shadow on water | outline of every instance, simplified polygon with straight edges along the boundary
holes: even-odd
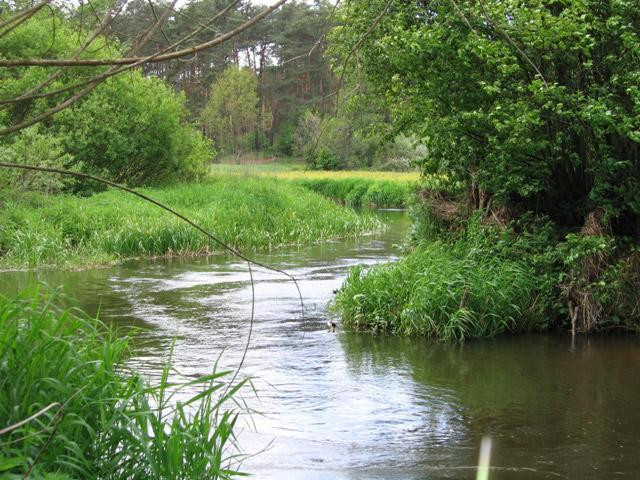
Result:
[[[306,321],[301,323],[297,293],[292,283],[270,272],[256,268],[256,319],[253,342],[242,374],[253,377],[259,396],[246,399],[259,413],[244,425],[239,441],[247,453],[269,448],[243,465],[259,479],[390,479],[473,478],[480,437],[489,432],[495,440],[491,479],[524,478],[636,478],[640,468],[640,382],[636,377],[640,362],[640,342],[634,338],[579,339],[574,345],[564,336],[529,336],[447,345],[411,340],[326,331],[326,305],[352,265],[391,261],[399,254],[394,245],[401,242],[409,223],[403,212],[380,212],[390,228],[382,235],[272,252],[257,259],[287,270],[299,279],[306,306]],[[82,308],[120,327],[139,326],[132,366],[153,378],[157,376],[175,337],[174,363],[184,377],[207,373],[223,351],[222,367],[234,368],[241,356],[247,336],[251,291],[246,265],[224,254],[205,258],[133,261],[114,267],[76,272],[45,271],[36,273],[18,272],[0,274],[0,290],[9,293],[39,280],[60,286],[76,297]]]

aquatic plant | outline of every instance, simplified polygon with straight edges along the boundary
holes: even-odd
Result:
[[[543,313],[536,299],[537,278],[533,270],[526,262],[512,258],[486,246],[491,237],[484,241],[479,233],[461,238],[455,243],[438,241],[426,242],[400,261],[376,266],[366,271],[363,267],[354,267],[335,299],[332,309],[341,315],[345,326],[355,329],[406,335],[414,335],[445,340],[460,340],[477,337],[492,337],[502,333],[524,331],[543,326]]]
[[[11,299],[0,296],[0,476],[60,479],[85,478],[134,479],[201,478],[223,479],[235,477],[236,473],[232,468],[234,435],[233,430],[239,414],[229,404],[244,382],[227,389],[225,378],[229,372],[217,372],[214,365],[211,373],[181,384],[170,383],[171,364],[169,360],[157,385],[151,385],[139,375],[129,370],[124,363],[130,344],[130,337],[117,336],[111,328],[79,311],[58,307],[59,296],[55,293],[31,290]],[[181,402],[176,401],[175,395],[186,388],[200,392]]]

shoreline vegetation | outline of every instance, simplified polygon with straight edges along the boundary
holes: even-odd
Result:
[[[263,161],[254,163],[238,163],[234,164],[224,163],[213,164],[210,169],[211,175],[247,175],[261,177],[271,177],[283,180],[320,194],[341,204],[353,207],[392,208],[405,208],[411,203],[411,198],[420,179],[418,171],[403,172],[364,170],[306,170],[306,165],[298,162],[281,162]]]
[[[21,269],[47,266],[70,268],[111,263],[137,257],[183,256],[214,253],[222,250],[199,232],[161,209],[122,192],[106,191],[87,197],[33,193],[17,195],[6,193],[0,213],[0,269]],[[357,213],[304,188],[271,178],[229,175],[217,175],[204,182],[145,189],[144,192],[176,209],[235,248],[246,251],[266,250],[286,246],[313,243],[329,239],[368,234],[385,227],[378,219],[367,213]]]
[[[157,385],[152,385],[141,375],[130,370],[125,363],[131,348],[131,336],[117,335],[113,328],[75,309],[64,309],[57,306],[66,302],[57,291],[29,289],[12,298],[0,296],[0,425],[3,431],[0,453],[0,478],[74,479],[79,478],[140,479],[153,478],[230,478],[240,474],[232,469],[235,462],[242,458],[231,451],[237,442],[233,432],[239,413],[236,398],[246,381],[240,381],[233,386],[228,385],[230,372],[215,371],[180,384],[173,381],[170,353]],[[193,396],[176,401],[175,394],[187,387],[198,392]]]

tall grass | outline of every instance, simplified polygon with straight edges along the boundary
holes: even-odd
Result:
[[[407,203],[411,190],[410,183],[360,178],[301,178],[292,181],[296,184],[325,196],[354,207],[367,206],[374,206],[383,208],[404,207]]]
[[[405,207],[409,202],[409,197],[413,194],[414,186],[420,179],[419,172],[400,172],[355,170],[331,171],[303,170],[304,164],[294,163],[271,162],[271,163],[218,164],[212,165],[211,172],[213,176],[226,175],[233,175],[269,177],[275,177],[303,187],[351,207],[372,206],[383,208]],[[423,184],[428,180],[422,179]]]
[[[335,298],[333,309],[341,315],[345,326],[360,330],[382,331],[403,335],[413,335],[445,340],[460,340],[477,337],[492,337],[501,333],[529,330],[543,324],[542,314],[536,303],[537,276],[525,262],[497,254],[481,242],[477,243],[473,238],[463,238],[454,243],[435,241],[423,244],[405,258],[397,262],[376,266],[367,271],[360,267],[353,269]]]
[[[88,197],[30,195],[8,198],[0,208],[0,266],[15,267],[46,265],[73,265],[111,261],[130,257],[196,254],[219,248],[196,230],[154,206],[119,191],[108,191]],[[268,249],[288,245],[318,242],[325,239],[357,235],[381,228],[381,223],[371,215],[359,215],[305,189],[269,178],[225,176],[203,183],[144,190],[147,194],[169,205],[216,234],[227,243],[239,249]]]
[[[0,436],[0,478],[20,478],[28,473],[35,479],[173,479],[196,478],[219,479],[235,477],[229,448],[234,441],[233,430],[237,417],[233,410],[225,410],[225,404],[236,394],[242,383],[221,394],[226,386],[223,381],[228,372],[214,372],[182,385],[169,384],[169,366],[165,367],[159,385],[152,386],[139,376],[127,370],[123,363],[128,349],[128,338],[117,338],[107,326],[78,312],[56,308],[56,296],[31,291],[10,300],[0,296],[0,429],[18,424],[50,405],[49,410]],[[183,387],[200,385],[200,392],[184,402],[176,404],[173,395]]]

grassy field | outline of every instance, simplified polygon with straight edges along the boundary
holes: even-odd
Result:
[[[230,400],[244,382],[239,383],[224,393],[230,372],[214,372],[181,385],[168,383],[170,365],[166,365],[158,385],[151,385],[139,375],[127,369],[124,363],[128,350],[129,338],[115,335],[106,325],[81,313],[57,308],[58,299],[53,293],[24,292],[18,297],[10,299],[0,296],[0,427],[11,427],[0,443],[0,478],[66,479],[95,478],[119,480],[186,478],[226,479],[237,476],[230,469],[229,447],[235,442],[233,431],[237,418],[237,406]],[[185,386],[201,390],[197,394],[176,404],[174,394]]]
[[[255,162],[251,163],[226,164],[222,163],[212,165],[211,172],[213,176],[230,175],[273,177],[287,181],[318,193],[339,202],[353,207],[368,206],[383,208],[405,207],[412,192],[412,185],[416,184],[420,178],[418,172],[397,172],[360,170],[342,171],[327,171],[305,170],[306,165],[302,163],[286,162]]]
[[[62,266],[78,266],[110,262],[132,257],[197,254],[220,250],[217,246],[196,230],[153,205],[120,191],[108,191],[85,198],[70,196],[48,196],[36,194],[5,198],[0,213],[0,268],[21,268],[47,265]],[[319,242],[328,239],[363,234],[382,228],[381,223],[371,215],[356,213],[303,188],[271,178],[223,175],[201,184],[192,184],[144,190],[147,194],[174,208],[236,248],[244,250],[268,249],[288,245]]]
[[[306,169],[307,165],[303,163],[291,161],[283,162],[279,161],[275,162],[271,161],[267,162],[237,163],[219,163],[211,165],[211,173],[247,174],[252,175],[270,175],[289,180],[310,179],[330,179],[334,180],[347,179],[352,179],[381,180],[403,182],[414,182],[419,180],[420,176],[418,172],[403,172],[360,170],[342,170],[330,171],[310,170]]]

